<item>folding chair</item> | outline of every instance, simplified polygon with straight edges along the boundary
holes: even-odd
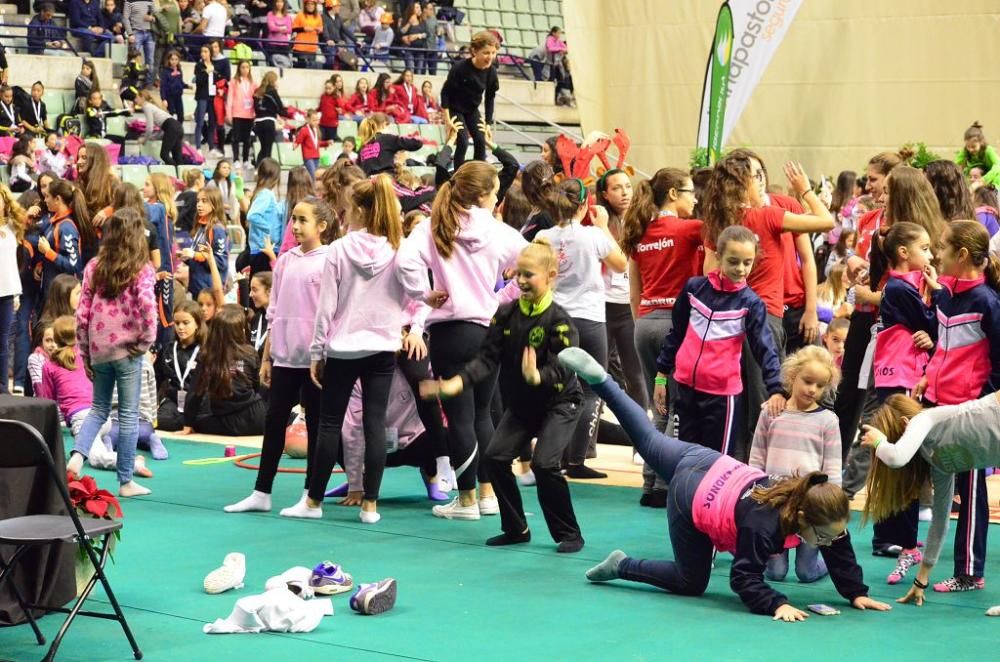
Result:
[[[38,546],[56,544],[79,544],[91,561],[94,572],[71,609],[26,603],[13,581],[9,583],[14,596],[27,617],[39,645],[45,645],[45,639],[31,613],[31,608],[68,614],[43,661],[52,661],[63,638],[77,615],[114,620],[119,622],[131,646],[136,660],[142,660],[142,655],[104,571],[109,552],[109,543],[112,535],[123,527],[121,521],[90,518],[80,519],[72,506],[64,477],[57,475],[55,464],[44,440],[36,429],[22,422],[10,420],[0,420],[0,438],[5,440],[0,446],[0,468],[17,468],[42,467],[56,484],[68,515],[33,515],[11,518],[0,521],[0,543],[17,547],[9,560],[0,556],[0,587],[11,573],[18,560],[27,552]],[[114,610],[114,614],[85,611],[81,608],[98,581],[100,581]],[[99,546],[89,542],[100,538]]]

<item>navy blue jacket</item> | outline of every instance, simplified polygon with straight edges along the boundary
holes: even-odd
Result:
[[[34,55],[41,55],[45,49],[48,42],[65,40],[65,32],[52,21],[46,23],[42,21],[41,14],[36,14],[31,20],[27,29],[27,35],[28,53]]]
[[[183,72],[179,67],[175,72],[167,67],[163,67],[160,73],[160,93],[163,98],[171,98],[177,96],[182,96],[185,88],[185,82],[183,78]]]
[[[76,29],[85,29],[95,26],[99,26],[99,15],[102,10],[102,0],[91,0],[89,3],[84,0],[72,0],[68,5],[68,11],[69,27]]]

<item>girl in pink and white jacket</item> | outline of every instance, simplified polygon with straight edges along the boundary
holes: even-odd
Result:
[[[226,100],[225,119],[233,124],[231,134],[234,164],[237,169],[248,169],[252,167],[251,157],[252,145],[251,133],[255,117],[254,102],[254,93],[258,87],[254,81],[251,72],[251,66],[249,61],[244,60],[239,63],[237,70],[229,84],[229,90]],[[242,144],[242,162],[240,156],[239,149]]]
[[[483,161],[469,161],[458,168],[450,180],[440,187],[434,203],[430,222],[417,225],[400,252],[398,272],[408,296],[426,302],[434,309],[428,317],[430,362],[436,377],[446,379],[453,377],[476,356],[487,335],[489,324],[501,300],[512,300],[520,294],[515,279],[499,296],[495,287],[502,271],[515,268],[519,253],[528,244],[518,231],[496,220],[492,215],[500,185],[496,170]],[[449,423],[447,431],[449,457],[456,474],[459,497],[447,505],[432,508],[435,516],[451,519],[478,520],[481,514],[499,514],[498,503],[486,476],[480,474],[481,494],[477,501],[476,488],[479,448],[485,450],[494,432],[489,406],[498,380],[496,374],[442,403]],[[428,271],[433,274],[434,290],[430,286]]]
[[[77,438],[66,469],[77,477],[94,440],[111,414],[112,393],[117,384],[119,433],[117,463],[120,497],[144,496],[151,492],[132,480],[137,440],[143,357],[155,340],[158,325],[156,297],[154,293],[155,273],[150,261],[143,218],[140,213],[130,209],[120,209],[103,228],[103,240],[98,255],[85,267],[80,300],[76,313],[78,349],[86,371],[94,382],[92,407]]]
[[[322,390],[321,416],[317,442],[312,454],[308,495],[294,506],[280,511],[283,517],[322,518],[321,506],[334,462],[340,456],[342,425],[354,383],[360,379],[364,393],[365,465],[364,494],[360,515],[362,523],[375,523],[380,519],[376,505],[386,458],[386,411],[402,326],[404,293],[396,274],[397,252],[402,241],[402,224],[390,176],[382,175],[357,184],[351,193],[358,228],[330,246],[322,276],[320,295],[310,349],[312,381]]]
[[[650,560],[631,558],[618,549],[585,574],[592,583],[622,579],[650,584],[679,595],[700,596],[705,592],[710,578],[715,550],[733,553],[729,584],[752,613],[772,616],[774,620],[801,621],[809,615],[791,605],[788,598],[764,582],[764,571],[769,557],[804,542],[819,547],[836,590],[856,609],[886,611],[890,606],[870,598],[847,531],[850,514],[849,501],[843,490],[819,471],[773,483],[764,473],[712,449],[668,437],[656,431],[645,410],[634,402],[607,374],[599,362],[579,348],[571,347],[559,353],[559,361],[589,383],[613,412],[646,462],[671,485],[667,512],[674,560]]]
[[[261,456],[255,487],[250,496],[223,509],[228,512],[270,511],[273,483],[284,448],[286,427],[292,408],[299,403],[304,405],[308,443],[308,460],[304,487],[308,490],[311,475],[312,459],[319,431],[321,393],[309,377],[310,350],[319,304],[322,279],[329,249],[322,241],[329,226],[338,225],[332,207],[317,198],[310,197],[297,204],[292,211],[289,225],[298,245],[280,255],[274,267],[272,287],[266,314],[270,331],[264,345],[260,371],[261,384],[270,389]]]

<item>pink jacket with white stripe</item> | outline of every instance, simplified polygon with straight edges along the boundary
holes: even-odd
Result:
[[[723,277],[717,269],[706,276],[688,279],[677,299],[673,311],[673,327],[665,341],[657,361],[658,370],[695,390],[715,395],[736,395],[743,391],[740,367],[743,339],[747,339],[757,362],[761,367],[768,395],[783,393],[780,375],[780,367],[773,337],[767,324],[767,312],[763,301],[744,282],[737,284]]]

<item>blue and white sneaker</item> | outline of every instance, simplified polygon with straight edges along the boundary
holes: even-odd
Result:
[[[364,615],[377,615],[389,610],[394,606],[397,594],[397,583],[395,579],[390,578],[374,583],[360,585],[356,593],[351,596],[349,603],[352,609]]]
[[[309,584],[315,593],[321,595],[334,595],[350,591],[354,586],[353,579],[351,575],[343,571],[341,567],[328,561],[324,561],[313,569]]]

